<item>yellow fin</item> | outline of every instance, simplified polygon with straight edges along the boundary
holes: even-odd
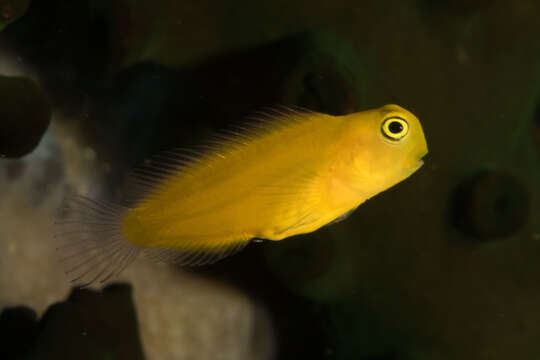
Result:
[[[289,126],[300,122],[317,113],[307,109],[283,107],[269,108],[264,111],[258,112],[253,116],[248,117],[252,122],[234,125],[231,129],[225,129],[215,134],[203,144],[192,149],[184,148],[178,148],[161,152],[151,157],[128,174],[124,192],[127,206],[134,206],[140,201],[145,200],[154,195],[158,188],[168,179],[173,176],[188,176],[195,168],[212,167],[213,162],[239,151],[250,142],[276,131],[285,126]]]

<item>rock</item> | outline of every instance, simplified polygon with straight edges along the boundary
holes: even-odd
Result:
[[[16,21],[24,15],[30,5],[30,0],[0,0],[0,31],[2,31],[7,25]]]
[[[41,138],[49,125],[51,114],[51,110],[47,99],[43,91],[39,85],[33,81],[29,79],[21,77],[10,77],[0,76],[0,120],[0,156],[7,157],[20,157],[32,151],[38,144]]]
[[[49,308],[42,318],[34,349],[31,356],[32,359],[79,359],[83,360],[106,359],[114,358],[119,360],[126,359],[140,360],[144,359],[133,300],[131,287],[126,284],[115,284],[105,288],[100,292],[81,289],[75,289],[66,301],[56,304]]]
[[[58,303],[50,307],[38,323],[37,316],[33,309],[22,306],[4,309],[0,317],[0,354],[3,359],[29,359],[44,360],[69,359],[94,360],[115,358],[140,360],[144,359],[138,333],[138,328],[134,306],[131,295],[131,287],[124,284],[116,284],[107,287],[100,292],[88,290],[75,289],[66,301]]]
[[[353,112],[364,104],[365,85],[369,78],[366,63],[346,40],[330,32],[324,31],[312,31],[293,35],[262,45],[242,51],[233,52],[217,57],[194,68],[191,74],[193,88],[204,100],[203,107],[212,110],[203,113],[217,129],[236,123],[246,116],[265,109],[279,106],[302,107],[335,115]]]
[[[7,30],[2,33],[2,45],[16,55],[28,68],[37,69],[41,85],[45,90],[52,104],[56,107],[61,106],[65,113],[80,110],[96,84],[107,73],[110,59],[108,17],[99,4],[88,0],[83,0],[75,2],[67,2],[59,0],[34,0],[26,15],[16,22],[10,25]]]
[[[290,39],[289,49],[285,48],[278,56],[285,57],[288,52],[294,54],[293,65],[284,70],[286,74],[279,89],[284,104],[289,104],[334,115],[342,115],[357,111],[365,101],[366,84],[369,77],[366,64],[352,46],[344,39],[333,33],[324,31],[314,31],[301,34]]]
[[[23,358],[33,346],[38,332],[38,327],[37,314],[30,308],[23,306],[4,308],[0,315],[0,358],[14,360]]]

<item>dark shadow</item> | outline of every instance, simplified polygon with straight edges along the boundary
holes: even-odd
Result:
[[[143,360],[144,356],[139,336],[138,325],[130,286],[126,284],[113,284],[98,292],[85,289],[74,289],[67,300],[50,306],[39,321],[33,309],[22,306],[4,309],[0,316],[0,359],[67,360],[77,359],[84,360],[107,359],[130,360]]]

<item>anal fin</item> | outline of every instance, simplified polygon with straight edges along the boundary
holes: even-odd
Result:
[[[146,257],[151,260],[172,264],[177,264],[183,266],[200,266],[214,263],[238,252],[245,248],[250,241],[250,239],[243,240],[218,246],[214,248],[200,247],[188,250],[184,250],[177,248],[155,247],[149,247],[144,249],[143,252]]]

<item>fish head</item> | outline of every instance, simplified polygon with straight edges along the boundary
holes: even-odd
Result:
[[[352,170],[359,186],[363,186],[367,183],[377,191],[381,191],[407,178],[423,165],[423,158],[428,152],[426,139],[420,122],[414,114],[397,105],[390,104],[377,109],[351,114],[348,129],[347,142],[352,153],[348,158],[353,162]]]

